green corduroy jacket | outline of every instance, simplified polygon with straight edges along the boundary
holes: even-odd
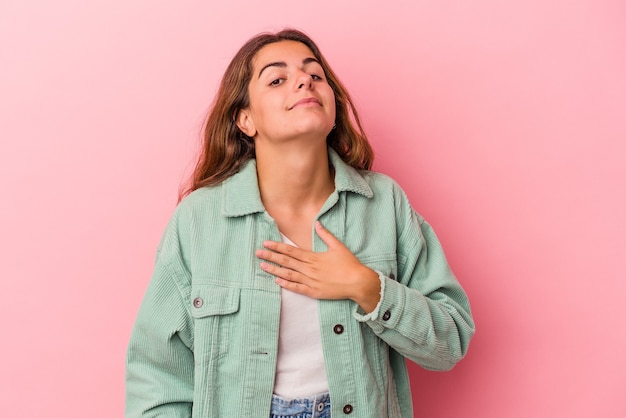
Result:
[[[179,204],[160,242],[153,276],[141,305],[128,348],[126,386],[126,417],[268,417],[276,367],[280,308],[280,289],[271,276],[262,270],[255,252],[265,240],[281,241],[277,225],[265,210],[259,195],[255,160],[249,160],[239,172],[217,186],[198,189]],[[333,417],[379,418],[394,417],[413,418],[412,403],[405,357],[431,370],[448,370],[466,354],[474,328],[467,296],[450,269],[438,239],[429,225],[415,212],[401,188],[387,176],[369,171],[358,171],[345,164],[335,152],[329,149],[329,159],[335,170],[335,188],[316,218],[365,264],[379,273],[382,285],[381,300],[373,312],[366,314],[351,300],[319,300],[319,316],[324,358],[331,400]],[[322,240],[313,232],[313,250],[320,251],[327,249]]]

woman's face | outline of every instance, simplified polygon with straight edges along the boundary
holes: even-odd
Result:
[[[292,41],[281,41],[264,46],[259,50],[253,61],[253,72],[248,88],[250,104],[248,108],[239,112],[237,124],[242,131],[257,142],[265,140],[276,141],[283,141],[304,136],[326,138],[335,123],[335,95],[327,80],[322,67],[308,47],[300,42]]]

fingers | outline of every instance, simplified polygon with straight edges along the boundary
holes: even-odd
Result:
[[[318,256],[314,253],[305,251],[293,246],[272,241],[265,241],[264,246],[268,249],[258,249],[255,253],[257,257],[271,263],[261,262],[261,269],[277,277],[282,277],[287,280],[303,282],[306,276],[313,274],[317,271],[315,264]]]
[[[311,297],[316,297],[316,290],[311,287],[309,278],[307,281],[307,277],[296,271],[264,262],[261,262],[260,266],[262,270],[267,272],[275,277],[275,282],[284,289]]]
[[[287,244],[279,242],[266,240],[263,244],[264,247],[278,253],[284,254],[301,261],[309,262],[310,258],[311,252],[303,250],[297,247]],[[340,247],[344,247],[343,243],[340,241],[317,220],[315,223],[315,228],[316,232],[328,247],[330,249]]]
[[[272,275],[290,282],[299,283],[303,282],[304,276],[300,273],[294,270],[264,262],[260,264],[261,269],[271,274]]]
[[[263,255],[272,252],[282,254],[288,257],[293,258],[297,260],[303,261],[307,261],[307,255],[310,253],[294,246],[287,244],[274,241],[264,241],[263,246],[272,251],[257,250],[257,257],[261,251]],[[260,258],[268,259],[266,257],[260,256]]]
[[[306,284],[302,283],[292,282],[278,277],[274,280],[281,288],[297,293],[317,299],[321,298],[318,292],[314,289]]]
[[[256,256],[261,259],[277,264],[284,267],[293,268],[293,264],[295,260],[283,254],[266,250],[260,249],[256,251]]]
[[[300,250],[294,247],[288,246],[293,250],[289,250],[283,247],[272,249],[273,245],[266,245],[267,249],[258,249],[255,253],[258,258],[262,259],[294,271],[304,272],[310,264],[309,257]]]
[[[308,277],[303,274],[296,271],[262,262],[261,264],[261,268],[275,277],[275,283],[284,289],[310,297],[318,299],[322,298],[325,294],[320,290],[318,281]]]

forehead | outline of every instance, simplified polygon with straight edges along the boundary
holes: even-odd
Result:
[[[292,61],[296,63],[300,63],[306,58],[315,58],[315,56],[311,50],[304,44],[297,41],[285,40],[266,45],[257,52],[252,62],[254,74],[258,72],[261,68],[269,63],[276,62],[284,62],[288,64]]]

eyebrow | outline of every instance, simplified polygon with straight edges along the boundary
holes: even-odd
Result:
[[[287,63],[283,61],[278,61],[280,62],[273,62],[266,65],[261,69],[259,73],[258,78],[260,78],[264,70],[270,67],[274,67],[285,68],[287,67]],[[315,58],[311,57],[307,58],[306,58],[302,61],[302,65],[305,66],[310,63],[314,62],[320,65],[321,67],[321,63]]]

